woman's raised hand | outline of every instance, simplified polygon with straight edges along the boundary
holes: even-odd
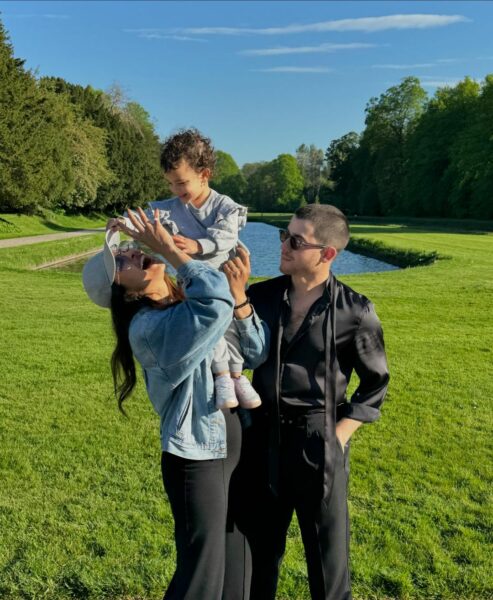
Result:
[[[154,251],[163,254],[176,249],[176,247],[171,236],[161,223],[159,219],[159,211],[155,208],[153,218],[151,221],[139,206],[134,213],[130,208],[127,212],[128,217],[134,228],[134,231],[121,223],[121,228],[124,232],[135,240],[141,242],[146,245]]]
[[[159,220],[159,211],[155,208],[152,222],[142,209],[138,207],[135,212],[129,209],[127,210],[128,218],[133,226],[133,230],[120,221],[119,228],[133,239],[142,243],[158,254],[163,256],[176,268],[189,261],[190,257],[176,247],[172,237]]]

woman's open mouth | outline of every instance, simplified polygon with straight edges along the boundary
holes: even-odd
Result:
[[[145,255],[143,255],[142,259],[141,268],[144,270],[148,269],[151,265],[155,262],[152,257]]]

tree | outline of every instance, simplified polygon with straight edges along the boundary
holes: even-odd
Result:
[[[57,94],[58,101],[65,104],[68,115],[66,126],[66,133],[70,143],[71,176],[73,181],[73,188],[70,192],[58,199],[57,206],[71,210],[92,210],[96,202],[98,191],[101,185],[112,183],[115,178],[109,167],[106,152],[106,132],[92,124],[91,120],[82,116],[81,111],[69,101],[67,94],[59,94],[60,81],[53,78],[42,78],[39,83],[41,87],[49,92]]]
[[[493,204],[491,200],[491,191],[493,187],[493,164],[492,160],[493,152],[493,75],[487,75],[481,88],[480,92],[470,104],[470,109],[462,130],[457,136],[451,148],[450,155],[450,169],[457,174],[454,188],[450,198],[451,211],[454,216],[487,219],[493,219]],[[465,78],[464,84],[477,84]]]
[[[358,213],[358,190],[357,179],[354,169],[354,165],[356,153],[359,147],[360,135],[355,132],[349,132],[340,138],[332,141],[327,149],[325,154],[328,170],[328,174],[333,186],[332,193],[328,194],[333,204],[349,213]]]
[[[436,216],[443,217],[458,216],[465,213],[461,210],[454,209],[451,204],[461,205],[460,194],[458,162],[452,162],[452,149],[456,147],[456,156],[460,155],[461,135],[476,114],[480,85],[468,77],[454,87],[439,88],[428,105],[419,122],[406,141],[406,174],[399,212],[413,216]]]
[[[269,202],[266,210],[285,212],[289,212],[299,207],[304,201],[303,193],[304,183],[302,175],[294,156],[287,154],[280,154],[277,158],[265,165],[255,173],[260,175],[263,189],[261,193],[265,195]]]
[[[317,148],[312,144],[309,146],[302,144],[296,149],[296,159],[300,170],[303,176],[305,184],[304,194],[309,203],[318,202],[319,196],[320,188],[324,179],[324,172],[323,168],[324,164],[324,154],[323,150]]]
[[[106,155],[109,168],[113,174],[111,181],[103,181],[97,190],[97,199],[92,207],[114,213],[119,213],[129,206],[139,206],[157,198],[170,195],[159,165],[160,143],[148,114],[141,106],[134,102],[123,105],[119,95],[112,97],[101,91],[68,83],[58,77],[54,82],[53,87],[60,94],[65,94],[83,118],[89,120],[91,124],[105,132]]]
[[[246,179],[231,155],[218,149],[216,152],[216,163],[212,179],[210,183],[211,187],[221,193],[229,196],[234,200],[238,202],[242,202],[247,185]]]
[[[366,152],[361,153],[360,158],[365,157],[371,164],[371,169],[365,168],[360,169],[360,173],[365,173],[365,180],[360,182],[360,194],[366,194],[369,188],[376,189],[378,200],[378,211],[382,214],[392,214],[398,204],[403,183],[405,158],[404,149],[406,141],[416,126],[425,108],[427,96],[418,79],[414,77],[407,77],[397,86],[393,86],[378,98],[371,98],[365,110],[367,116],[365,121],[366,127],[362,135],[360,145]]]
[[[23,61],[13,57],[13,50],[2,24],[0,24],[0,208],[5,211],[24,212],[32,213],[43,208],[51,208],[62,197],[73,189],[73,181],[70,162],[70,140],[66,133],[66,127],[70,117],[70,113],[66,106],[54,95],[39,87],[33,75],[25,70]]]

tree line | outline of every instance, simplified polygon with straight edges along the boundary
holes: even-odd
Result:
[[[467,77],[454,86],[438,89],[432,98],[428,98],[416,77],[407,77],[398,85],[390,88],[378,98],[372,98],[366,106],[365,128],[361,134],[351,132],[330,143],[326,153],[333,201],[351,214],[386,216],[391,215],[405,215],[413,217],[438,217],[493,219],[493,203],[490,198],[493,184],[493,75],[487,75],[482,83]]]
[[[488,75],[482,84],[467,77],[455,86],[440,88],[430,100],[417,78],[408,77],[367,103],[364,130],[360,133],[350,132],[330,142],[325,150],[301,143],[294,154],[282,153],[273,160],[245,164],[240,168],[230,154],[219,150],[211,186],[259,212],[290,212],[306,202],[334,203],[350,215],[403,215],[419,217],[493,218],[493,205],[489,197],[493,182],[493,76]],[[24,67],[24,61],[15,57],[8,35],[0,21],[0,212],[34,213],[47,209],[60,209],[77,212],[99,211],[114,214],[157,198],[169,197],[170,193],[159,167],[160,141],[150,116],[141,105],[127,99],[118,86],[103,91],[70,83],[58,77],[37,77]]]

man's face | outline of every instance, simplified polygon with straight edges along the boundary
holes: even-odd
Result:
[[[280,269],[282,273],[293,276],[293,275],[310,277],[318,273],[326,273],[328,264],[325,258],[328,249],[310,248],[302,247],[296,250],[292,250],[289,239],[281,243],[281,256]],[[292,217],[287,229],[291,237],[295,236],[307,243],[314,244],[322,244],[319,240],[315,238],[313,224],[308,220]]]

